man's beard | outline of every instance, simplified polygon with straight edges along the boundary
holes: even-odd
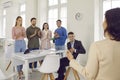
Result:
[[[32,24],[32,26],[36,26],[36,24]]]

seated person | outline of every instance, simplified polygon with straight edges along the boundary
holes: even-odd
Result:
[[[75,37],[73,32],[69,32],[68,35],[68,39],[69,37],[70,42],[67,43],[67,47],[69,51],[70,51],[74,58],[75,60],[77,58],[78,54],[85,54],[86,51],[85,50],[81,42],[82,41],[75,40]],[[60,62],[60,66],[58,72],[58,78],[55,79],[57,80],[63,80],[64,78],[64,72],[66,72],[66,66],[69,66],[69,61],[67,57],[65,57],[61,59]]]

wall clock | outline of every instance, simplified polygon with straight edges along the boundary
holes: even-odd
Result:
[[[82,19],[81,18],[81,13],[79,12],[78,11],[75,15],[75,19],[78,20]]]

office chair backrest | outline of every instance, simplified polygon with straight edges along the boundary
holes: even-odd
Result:
[[[40,72],[45,73],[52,73],[57,71],[59,67],[60,63],[60,59],[59,55],[47,55],[44,59],[44,60],[39,70]]]

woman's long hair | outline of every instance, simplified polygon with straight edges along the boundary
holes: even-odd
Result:
[[[108,33],[112,38],[111,39],[113,40],[120,41],[120,8],[113,8],[115,9],[111,9],[107,11],[106,10],[105,17],[107,23],[107,27],[104,31],[104,33],[108,32]]]
[[[48,24],[49,23],[44,23],[43,26],[42,30],[44,30],[44,28],[45,24],[47,24],[48,25],[48,28],[47,28],[49,31],[49,25]]]
[[[22,17],[20,16],[19,15],[16,19],[15,26],[17,26],[17,21],[20,17],[22,20]],[[22,23],[19,25],[22,26]]]

